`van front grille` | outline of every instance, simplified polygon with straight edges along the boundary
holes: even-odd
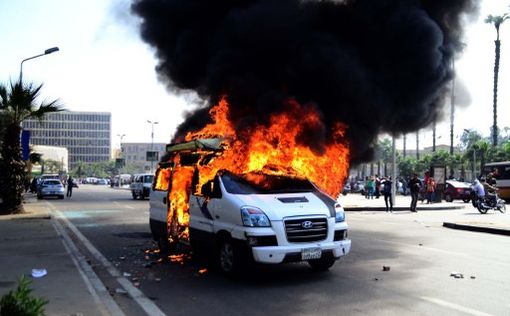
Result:
[[[328,227],[326,218],[307,218],[303,219],[295,219],[285,220],[285,229],[288,242],[294,242],[301,243],[308,242],[321,241],[327,238]]]

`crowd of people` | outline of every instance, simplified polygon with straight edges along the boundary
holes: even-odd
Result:
[[[381,177],[377,175],[366,176],[364,180],[360,180],[356,177],[350,177],[349,182],[350,192],[360,192],[364,195],[366,199],[378,199],[383,195],[387,212],[393,212],[392,186],[395,186],[395,192],[405,195],[410,194],[411,198],[410,211],[417,212],[416,207],[419,199],[424,203],[429,204],[436,202],[437,183],[427,170],[421,179],[416,173],[407,181],[402,178],[398,178],[396,182],[390,177]],[[473,187],[478,197],[489,197],[489,201],[495,201],[497,198],[495,193],[497,189],[494,172],[490,172],[486,177],[481,177],[474,182]]]

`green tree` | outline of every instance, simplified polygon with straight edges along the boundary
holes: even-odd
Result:
[[[500,27],[509,17],[507,13],[502,15],[496,16],[490,15],[485,19],[485,23],[493,24],[496,30],[497,36],[495,42],[495,57],[494,72],[493,95],[493,123],[492,132],[493,146],[496,147],[498,143],[498,138],[497,115],[497,103],[498,81],[499,72],[500,56],[501,45],[500,36]]]
[[[38,86],[31,84],[25,85],[19,81],[13,84],[12,81],[9,86],[0,84],[0,110],[6,118],[5,131],[0,149],[0,153],[3,159],[0,168],[0,190],[3,194],[3,202],[0,208],[0,214],[19,213],[23,212],[22,198],[23,186],[23,181],[26,177],[25,172],[25,163],[22,159],[20,142],[21,124],[24,120],[31,118],[42,120],[47,113],[57,112],[62,110],[59,105],[57,100],[35,104],[42,88],[42,84]]]

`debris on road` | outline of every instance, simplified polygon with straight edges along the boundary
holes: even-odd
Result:
[[[31,274],[33,278],[39,278],[43,277],[47,274],[47,270],[45,269],[32,269],[32,270]]]
[[[128,293],[127,291],[122,288],[116,288],[115,293],[120,294],[124,294],[124,295]]]
[[[390,266],[383,266],[383,271],[390,271]]]
[[[454,271],[452,272],[451,272],[450,276],[456,278],[456,279],[460,278],[464,278],[463,274],[455,271]]]

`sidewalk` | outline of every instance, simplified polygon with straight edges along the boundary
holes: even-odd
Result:
[[[507,205],[508,213],[503,214],[498,211],[491,210],[486,214],[480,214],[477,209],[473,207],[471,203],[465,203],[459,200],[451,202],[444,202],[428,204],[419,201],[417,205],[417,211],[420,213],[426,211],[443,211],[444,213],[438,214],[441,218],[444,227],[455,229],[503,235],[510,236],[510,205]],[[378,199],[367,199],[362,195],[358,193],[343,195],[338,200],[347,212],[385,212],[386,208],[383,196]],[[397,195],[395,199],[394,210],[395,213],[406,212],[410,212],[410,208],[411,197],[407,196]]]
[[[0,230],[2,234],[0,238],[0,297],[17,287],[18,280],[22,274],[28,277],[32,280],[30,287],[34,290],[33,295],[47,299],[49,303],[45,306],[46,315],[109,315],[102,305],[84,277],[82,271],[77,266],[67,247],[63,244],[63,237],[58,233],[46,203],[37,202],[33,197],[28,197],[25,209],[27,214],[0,216]],[[48,274],[38,278],[32,277],[32,269],[44,269]]]

